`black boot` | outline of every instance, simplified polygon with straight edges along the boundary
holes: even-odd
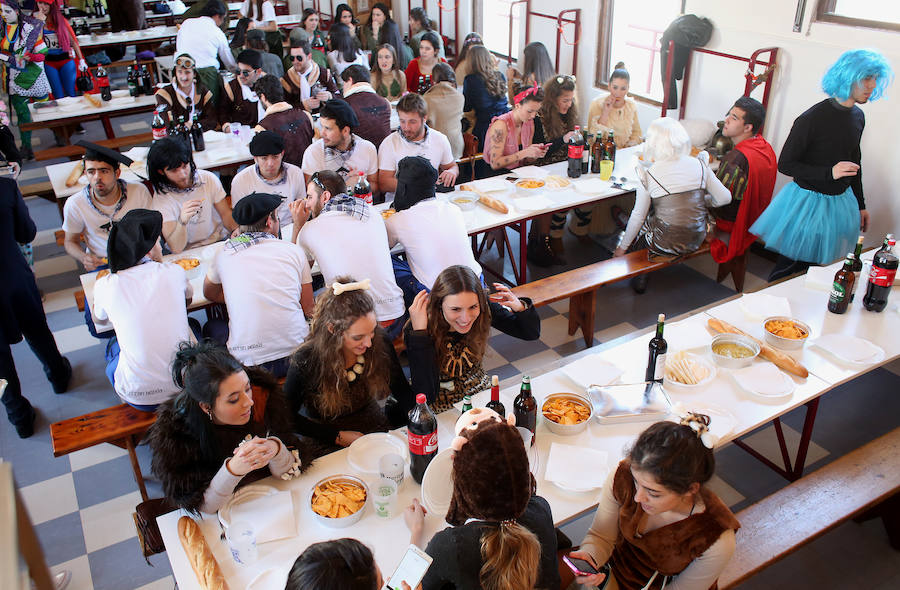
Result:
[[[541,267],[548,267],[556,263],[556,257],[550,247],[549,240],[549,236],[539,234],[535,224],[533,223],[529,232],[527,246],[527,254],[528,262]]]
[[[54,391],[57,394],[61,394],[67,391],[73,373],[70,361],[65,357],[63,357],[64,369],[62,374],[52,378],[48,375],[50,381]]]
[[[637,294],[642,294],[646,291],[649,279],[649,274],[644,274],[634,277],[630,280],[630,284],[633,290]]]
[[[14,426],[19,437],[23,439],[32,436],[34,432],[34,423],[36,419],[36,413],[32,406],[29,403],[28,413],[24,419]]]

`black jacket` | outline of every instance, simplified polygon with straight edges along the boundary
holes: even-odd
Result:
[[[0,178],[0,274],[3,278],[4,285],[0,291],[0,337],[4,337],[8,344],[14,344],[22,340],[20,321],[22,314],[43,314],[42,303],[33,272],[26,261],[19,247],[20,243],[30,243],[36,235],[36,228],[16,182],[10,178]]]

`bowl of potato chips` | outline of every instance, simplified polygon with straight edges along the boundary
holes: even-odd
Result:
[[[361,519],[369,495],[367,485],[360,479],[350,475],[333,475],[320,480],[314,485],[310,494],[309,505],[317,522],[332,528],[341,528],[353,525]]]
[[[806,324],[796,319],[785,316],[775,316],[764,319],[765,338],[767,343],[775,347],[785,350],[797,350],[802,348],[810,335],[810,327]]]
[[[182,258],[174,261],[174,263],[182,268],[186,273],[188,280],[191,280],[198,277],[201,271],[200,267],[201,261],[197,258]]]
[[[577,434],[585,430],[593,413],[593,403],[585,396],[574,393],[555,393],[547,396],[543,402],[541,412],[547,426],[552,433],[563,435],[572,435]]]

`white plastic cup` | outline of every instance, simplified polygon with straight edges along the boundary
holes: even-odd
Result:
[[[522,438],[526,450],[530,448],[532,439],[534,435],[528,428],[520,426],[516,426],[517,430]]]
[[[379,461],[379,473],[382,478],[393,480],[396,484],[398,488],[402,484],[404,477],[405,462],[400,455],[394,453],[390,453],[381,457]]]
[[[226,538],[233,558],[236,563],[243,565],[249,565],[255,562],[258,557],[258,551],[256,541],[255,531],[252,525],[244,520],[230,523],[226,531]]]
[[[373,490],[372,497],[375,514],[382,518],[392,518],[397,514],[398,496],[397,485],[394,480],[386,478],[380,478]]]

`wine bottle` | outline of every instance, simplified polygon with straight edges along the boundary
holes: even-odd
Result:
[[[659,314],[657,324],[655,336],[649,341],[649,355],[645,378],[646,381],[654,381],[661,382],[663,379],[667,347],[667,343],[663,336],[665,318],[665,314]]]
[[[500,400],[499,395],[499,379],[497,375],[493,375],[491,385],[491,399],[486,406],[487,408],[495,411],[501,418],[505,419],[506,416],[505,407]]]

